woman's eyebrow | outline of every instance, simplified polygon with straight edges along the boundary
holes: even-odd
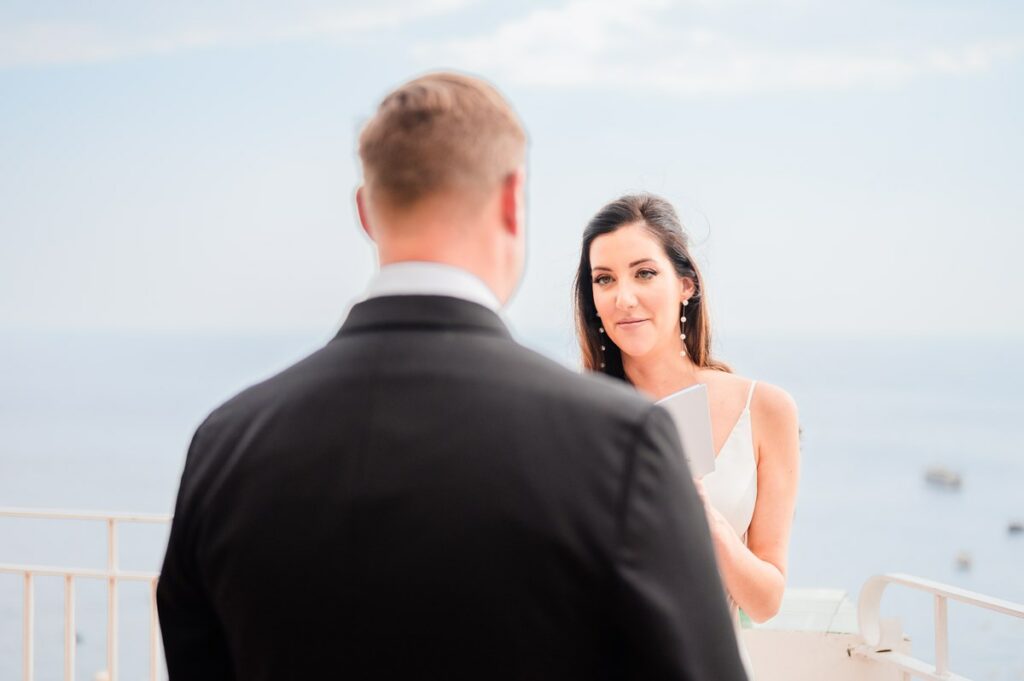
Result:
[[[650,258],[645,258],[630,263],[630,264],[627,266],[631,268],[643,263],[650,262],[654,262],[654,259]],[[611,271],[611,269],[607,267],[603,266],[593,266],[591,272],[600,270],[607,271]]]

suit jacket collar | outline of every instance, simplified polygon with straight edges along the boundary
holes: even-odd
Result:
[[[508,329],[495,312],[479,304],[453,297],[429,295],[398,295],[371,298],[357,304],[352,309],[336,337],[369,331],[423,329],[451,330],[455,329],[496,335],[511,340],[512,336]]]

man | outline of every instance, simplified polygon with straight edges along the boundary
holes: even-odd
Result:
[[[214,679],[708,679],[744,679],[704,516],[668,415],[620,384],[574,374],[516,344],[495,312],[517,287],[524,258],[524,132],[508,105],[492,87],[474,78],[438,72],[403,85],[386,98],[359,138],[365,184],[356,192],[360,221],[377,246],[381,269],[333,342],[294,366],[233,398],[211,414],[196,432],[185,466],[157,599],[171,681]]]

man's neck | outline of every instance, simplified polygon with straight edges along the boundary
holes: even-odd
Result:
[[[374,212],[371,220],[374,225],[372,236],[377,246],[380,267],[403,262],[428,262],[446,265],[466,271],[478,278],[504,303],[510,293],[505,290],[508,271],[499,226],[491,224],[488,216],[500,214],[495,205],[477,206],[457,196],[438,195],[422,199],[410,208],[400,211],[384,209]]]
[[[497,297],[480,278],[463,269],[444,263],[416,261],[404,261],[383,266],[380,271],[371,281],[366,293],[367,298],[397,295],[437,295],[458,298],[479,304],[497,312],[501,307],[501,303]]]

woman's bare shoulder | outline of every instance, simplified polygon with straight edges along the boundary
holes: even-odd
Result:
[[[781,387],[766,382],[758,381],[751,404],[751,410],[772,421],[780,421],[786,423],[796,423],[798,416],[797,404],[791,395]]]
[[[758,461],[765,460],[773,461],[781,470],[792,471],[796,469],[799,456],[799,416],[796,402],[788,392],[777,386],[759,381],[752,400],[751,409],[755,440],[758,453]]]

